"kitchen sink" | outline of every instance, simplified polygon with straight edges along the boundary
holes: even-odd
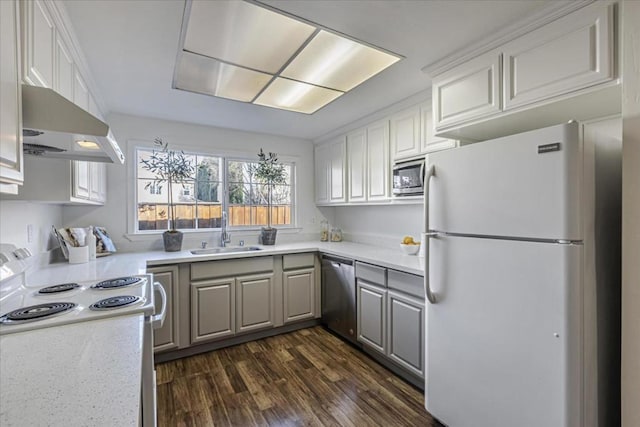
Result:
[[[205,249],[199,249],[191,250],[190,252],[195,255],[215,254],[224,253],[244,252],[253,251],[258,251],[262,248],[255,246],[238,246],[236,247],[217,247]]]

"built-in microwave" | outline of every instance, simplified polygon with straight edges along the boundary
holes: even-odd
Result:
[[[407,196],[420,195],[424,193],[424,178],[425,158],[415,160],[400,162],[396,162],[393,167],[393,196]]]

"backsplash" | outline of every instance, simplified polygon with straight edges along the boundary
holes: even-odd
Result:
[[[0,242],[5,243],[12,243],[19,247],[26,247],[34,254],[44,253],[58,245],[52,239],[51,229],[52,225],[58,226],[62,225],[62,206],[58,205],[30,202],[0,200]]]

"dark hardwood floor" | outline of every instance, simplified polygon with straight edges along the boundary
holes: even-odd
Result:
[[[349,426],[439,426],[425,410],[423,404],[423,394],[368,357],[320,327],[314,327],[157,365],[158,418],[159,426]]]

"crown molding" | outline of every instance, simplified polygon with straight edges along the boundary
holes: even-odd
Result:
[[[576,1],[562,2],[551,1],[549,5],[536,13],[529,16],[508,26],[502,30],[463,48],[422,68],[421,71],[428,75],[432,78],[446,71],[494,49],[498,48],[506,43],[543,26],[559,18],[569,14],[588,5],[603,0],[574,0]],[[611,1],[605,0],[604,3],[611,3]]]
[[[431,100],[431,88],[428,88],[381,109],[340,127],[312,140],[314,145],[320,145],[327,141],[343,135],[355,130],[371,124],[375,122],[386,118],[406,109]]]

